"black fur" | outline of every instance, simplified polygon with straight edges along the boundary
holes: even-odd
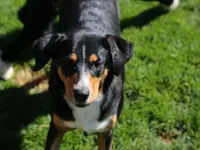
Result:
[[[55,19],[58,13],[59,4],[59,0],[27,0],[26,4],[19,10],[18,15],[19,20],[22,22],[24,26],[23,29],[24,38],[31,38],[31,40],[34,40],[45,34],[52,32],[52,23]],[[30,34],[31,32],[31,36]]]
[[[168,6],[172,4],[174,0],[160,0],[158,1],[167,6]]]
[[[129,43],[125,40],[121,38],[119,38],[116,36],[107,36],[106,39],[108,43],[111,54],[112,55],[113,67],[114,74],[117,74],[121,72],[121,66],[122,68],[124,64],[131,58],[133,51],[132,52],[133,48],[133,45],[130,43]]]
[[[49,34],[42,37],[35,41],[32,48],[36,62],[34,70],[39,70],[44,67],[47,62],[52,58],[51,72],[49,82],[49,92],[51,95],[51,113],[55,113],[63,119],[66,120],[74,120],[71,109],[65,101],[62,96],[65,92],[65,88],[63,83],[59,77],[57,71],[57,67],[61,65],[65,76],[70,76],[75,71],[72,64],[66,67],[65,59],[72,53],[76,53],[77,56],[82,55],[82,46],[86,46],[86,57],[90,54],[96,54],[101,60],[100,69],[98,64],[91,68],[88,63],[87,65],[90,70],[91,74],[97,77],[102,74],[101,69],[108,68],[109,72],[104,83],[103,94],[105,97],[101,109],[101,114],[98,120],[102,120],[109,115],[117,115],[119,118],[123,104],[124,65],[130,59],[133,53],[133,47],[131,43],[121,38],[120,37],[119,14],[118,5],[116,0],[64,0],[60,2],[60,8],[57,10],[60,17],[59,26],[59,33],[55,34]],[[112,134],[110,134],[105,137],[106,149],[111,147]],[[48,141],[52,141],[52,135],[51,128],[47,140]],[[81,63],[76,65],[76,72]],[[46,149],[48,149],[50,143],[47,142]],[[55,18],[55,14],[53,12],[51,17]],[[42,22],[42,28],[45,29],[44,25]],[[20,20],[24,21],[23,16]],[[44,6],[40,6],[41,9]]]
[[[56,49],[60,48],[61,45],[59,44],[65,40],[67,40],[67,36],[64,34],[49,34],[43,37],[42,37],[36,41],[35,42],[33,45],[35,45],[32,47],[32,51],[34,51],[34,55],[36,62],[34,69],[36,71],[40,70],[42,68],[47,64],[50,59],[58,59],[58,53],[56,53]]]

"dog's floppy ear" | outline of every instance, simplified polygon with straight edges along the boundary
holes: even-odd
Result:
[[[56,49],[59,49],[59,43],[60,43],[67,39],[67,36],[64,34],[49,34],[40,38],[34,42],[31,48],[34,54],[35,62],[36,63],[33,69],[35,71],[37,71],[44,67],[48,62],[51,58],[54,59],[56,59],[56,52],[55,54]]]
[[[112,57],[113,65],[113,73],[117,75],[120,71],[122,67],[123,67],[125,63],[129,61],[129,60],[133,54],[133,44],[119,37],[111,35],[107,35],[106,37],[106,41],[108,44],[110,52]]]

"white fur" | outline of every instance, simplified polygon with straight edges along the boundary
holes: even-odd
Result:
[[[89,91],[89,94],[91,93],[92,90],[90,88],[90,83],[88,75],[88,71],[87,73],[86,69],[85,65],[86,66],[85,62],[86,54],[86,48],[84,44],[82,48],[82,50],[83,62],[80,74],[79,73],[80,77],[77,84],[75,84],[73,88],[75,89],[73,90],[78,90],[82,92],[84,94],[88,94]],[[90,96],[91,96],[91,95],[88,95]],[[88,98],[89,100],[89,97]]]
[[[90,91],[91,94],[91,90],[89,90],[91,88],[89,88],[90,86],[90,82],[87,74],[89,74],[84,71],[86,70],[82,70],[80,74],[80,77],[78,82],[75,86],[74,84],[74,89],[77,90],[83,91],[81,92],[87,94],[88,92],[89,91]]]
[[[173,0],[173,3],[170,5],[169,6],[163,5],[165,9],[169,10],[173,10],[177,8],[179,6],[180,0]]]
[[[98,119],[100,115],[100,108],[103,98],[103,96],[102,95],[97,98],[99,99],[96,100],[91,104],[86,107],[77,107],[68,100],[65,95],[63,95],[64,99],[65,99],[72,110],[73,111],[73,115],[75,119],[75,121],[74,122],[70,121],[65,121],[64,124],[68,127],[81,129],[89,134],[96,132],[100,133],[105,131],[107,126],[111,123],[111,120],[112,116],[108,116],[105,120],[101,121],[98,121]]]
[[[2,52],[0,50],[0,77],[6,80],[7,80],[12,77],[12,76],[14,73],[14,67],[13,69],[12,64],[4,62],[1,58],[1,56]]]

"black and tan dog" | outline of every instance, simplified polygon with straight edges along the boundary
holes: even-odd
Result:
[[[98,136],[99,149],[111,149],[112,134],[112,130],[120,114],[123,102],[124,65],[132,56],[133,47],[131,43],[121,38],[120,39],[119,16],[118,4],[116,0],[65,0],[61,2],[59,11],[60,19],[60,33],[54,34],[49,34],[37,40],[33,45],[33,49],[36,61],[35,70],[40,70],[52,58],[52,63],[49,84],[49,92],[51,95],[51,115],[52,119],[46,143],[46,150],[50,149],[54,150],[59,149],[59,146],[64,133],[76,129],[82,129],[85,133],[90,134],[96,133]]]
[[[35,1],[31,0],[20,12],[20,18],[24,25],[24,34],[28,36],[32,31],[33,39],[41,35],[45,35],[34,42],[32,48],[36,62],[35,71],[42,69],[52,58],[51,71],[49,81],[49,92],[51,96],[51,122],[46,143],[46,150],[58,150],[63,136],[65,133],[74,129],[82,129],[85,133],[90,134],[94,133],[98,135],[98,144],[99,150],[110,150],[111,148],[113,129],[122,109],[123,103],[124,64],[131,58],[133,51],[133,47],[131,43],[121,38],[120,37],[120,24],[118,4],[117,0],[40,0],[42,1],[35,0],[37,3],[29,4]],[[55,34],[46,34],[46,30],[47,30],[58,13],[60,18],[59,25],[59,32]],[[177,5],[178,0],[163,0],[162,2],[170,7]]]

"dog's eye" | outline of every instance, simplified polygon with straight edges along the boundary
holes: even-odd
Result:
[[[69,64],[74,71],[77,71],[77,63],[72,61],[71,60]]]
[[[100,61],[96,61],[95,63],[94,61],[94,66],[97,68],[101,67],[101,65],[102,65]]]
[[[74,65],[73,68],[74,71],[77,71],[77,65]]]

